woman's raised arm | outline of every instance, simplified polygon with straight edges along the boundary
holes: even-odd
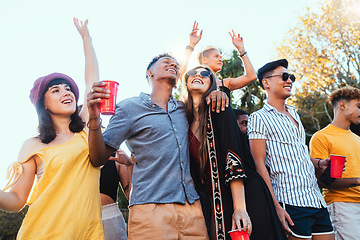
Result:
[[[88,19],[84,23],[76,18],[74,18],[74,23],[83,40],[84,53],[85,57],[85,85],[86,85],[84,97],[84,105],[87,101],[86,100],[88,93],[92,87],[93,83],[98,82],[99,80],[99,69],[97,59],[94,48],[92,44],[92,40],[88,30]],[[80,115],[85,122],[88,122],[89,116],[87,107],[83,107],[80,113]]]
[[[239,53],[239,56],[243,62],[245,71],[245,74],[235,78],[230,78],[224,79],[224,83],[230,90],[231,91],[244,87],[253,81],[256,80],[257,76],[255,71],[245,50],[243,38],[238,34],[236,34],[233,29],[232,32],[229,32],[230,37],[232,38],[232,42],[234,46],[235,46]]]
[[[202,29],[198,35],[199,28],[198,27],[198,22],[195,21],[191,32],[189,36],[190,40],[189,43],[190,44],[186,46],[186,49],[183,57],[180,63],[180,79],[185,73],[187,69],[189,60],[191,55],[194,50],[194,49],[197,44],[201,39],[203,30]]]

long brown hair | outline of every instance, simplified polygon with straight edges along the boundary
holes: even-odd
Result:
[[[37,136],[43,143],[47,144],[54,140],[56,136],[56,130],[52,121],[51,117],[49,113],[45,108],[44,103],[44,97],[45,93],[51,86],[59,84],[67,84],[67,81],[63,79],[54,79],[49,83],[36,106],[38,117],[39,122],[38,129],[39,135]],[[69,128],[72,132],[76,133],[77,132],[81,132],[85,126],[85,123],[79,115],[79,109],[76,102],[76,108],[75,112],[71,116],[71,121],[69,124]]]
[[[206,164],[208,160],[207,141],[207,123],[209,111],[209,107],[206,102],[206,97],[213,91],[217,89],[215,77],[210,68],[203,66],[197,66],[191,70],[197,70],[195,69],[203,68],[212,73],[209,75],[211,83],[209,88],[202,97],[201,101],[198,108],[199,118],[199,124],[200,140],[199,138],[200,146],[198,154],[200,161],[200,166],[199,173],[203,182],[203,176],[205,169]],[[189,76],[186,72],[184,80],[186,92],[183,95],[188,122],[190,127],[195,120],[193,101],[192,95],[188,93],[187,83]]]

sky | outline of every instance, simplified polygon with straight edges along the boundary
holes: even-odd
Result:
[[[70,76],[78,83],[80,90],[80,104],[84,98],[84,58],[81,38],[73,23],[73,16],[82,20],[89,19],[89,29],[98,58],[101,80],[113,80],[119,82],[118,101],[130,97],[139,95],[141,91],[151,93],[145,78],[146,67],[153,57],[161,53],[169,52],[179,59],[189,41],[189,34],[196,19],[199,23],[199,28],[204,30],[202,39],[196,47],[190,62],[190,67],[196,65],[196,53],[210,45],[220,48],[225,54],[235,49],[228,33],[232,29],[243,37],[246,51],[256,70],[266,63],[278,58],[275,49],[286,36],[288,30],[294,26],[307,7],[314,9],[318,6],[314,0],[254,0],[250,1],[238,0],[184,0],[180,1],[144,0],[123,1],[119,0],[64,0],[60,1],[48,0],[14,0],[10,1],[0,0],[0,61],[3,105],[0,121],[1,130],[0,189],[6,184],[6,171],[11,162],[16,161],[21,146],[26,139],[36,136],[37,122],[36,112],[28,97],[34,81],[39,77],[55,72],[61,72]],[[110,117],[104,116],[102,122],[107,123]]]

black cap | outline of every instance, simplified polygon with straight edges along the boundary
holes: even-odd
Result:
[[[258,70],[257,74],[259,81],[260,85],[264,90],[264,87],[262,83],[262,81],[264,77],[265,73],[275,70],[277,67],[282,66],[286,68],[288,67],[288,61],[285,59],[278,59],[280,60],[273,61],[266,64]]]

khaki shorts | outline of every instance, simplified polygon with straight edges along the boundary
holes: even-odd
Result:
[[[200,201],[196,200],[194,204],[189,204],[187,201],[185,205],[179,204],[144,204],[131,206],[129,211],[128,232],[128,240],[134,240],[145,239],[149,240],[153,239],[158,240],[164,239],[169,240],[207,240],[208,238],[206,226],[201,207]]]
[[[328,205],[328,209],[330,214],[330,217],[334,227],[336,240],[360,240],[360,203],[350,202],[334,202]]]

